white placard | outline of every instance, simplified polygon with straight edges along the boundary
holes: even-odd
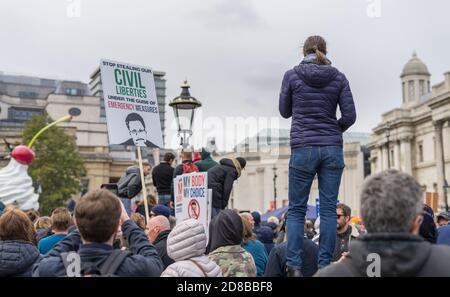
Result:
[[[162,134],[153,71],[148,67],[141,66],[101,59],[100,64],[101,76],[107,121],[109,140],[109,144],[116,144],[151,147],[163,147]]]
[[[180,222],[186,219],[193,218],[199,220],[204,226],[208,238],[209,236],[209,224],[211,216],[211,191],[207,189],[208,184],[206,172],[195,172],[177,176],[174,180],[175,215],[177,222]]]

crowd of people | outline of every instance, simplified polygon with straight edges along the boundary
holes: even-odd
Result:
[[[208,230],[198,221],[194,219],[171,223],[172,216],[166,200],[159,201],[153,197],[149,199],[151,211],[149,222],[136,208],[130,216],[118,196],[106,189],[99,189],[88,193],[78,200],[72,212],[66,207],[57,207],[49,217],[41,216],[34,210],[24,211],[11,204],[1,209],[0,224],[0,276],[26,276],[41,277],[101,275],[105,276],[200,277],[288,277],[286,232],[290,227],[287,214],[261,222],[261,214],[257,212],[244,212],[234,209],[221,209],[212,219]],[[436,216],[430,207],[422,203],[421,188],[412,177],[391,169],[368,178],[361,193],[361,216],[352,216],[350,207],[342,203],[336,205],[336,241],[331,264],[324,267],[319,267],[320,218],[305,222],[302,252],[298,254],[302,260],[301,272],[304,277],[317,276],[365,276],[369,264],[366,260],[369,253],[378,253],[381,258],[381,276],[450,276],[450,213],[444,212]],[[73,263],[74,253],[79,256],[79,262]]]
[[[345,75],[332,66],[327,54],[326,42],[321,36],[312,36],[305,40],[303,48],[304,58],[299,65],[285,73],[280,94],[279,111],[284,118],[292,117],[291,142],[291,156],[289,164],[289,210],[280,217],[272,217],[262,222],[260,213],[227,208],[234,181],[239,178],[246,165],[245,158],[224,158],[216,162],[205,148],[196,154],[186,149],[182,151],[179,164],[173,167],[176,155],[168,152],[161,163],[153,168],[146,162],[143,167],[143,176],[151,176],[157,193],[132,204],[142,189],[141,170],[136,166],[129,167],[117,183],[117,193],[102,188],[89,192],[68,207],[55,208],[50,217],[42,216],[35,210],[25,212],[14,205],[0,206],[0,276],[22,276],[45,277],[68,276],[89,276],[210,277],[411,276],[450,276],[450,212],[443,212],[435,216],[433,209],[423,203],[422,189],[412,176],[395,170],[389,170],[369,176],[363,184],[360,196],[360,216],[353,216],[350,207],[337,201],[344,164],[342,134],[356,121],[356,112],[350,87]],[[176,176],[194,172],[207,172],[208,188],[212,190],[211,220],[208,229],[195,219],[177,221],[174,216],[173,180]],[[306,220],[306,212],[312,181],[317,178],[319,187],[320,210],[318,218],[313,221]],[[150,206],[150,218],[146,218],[146,205]],[[341,118],[336,119],[337,106],[341,112]]]

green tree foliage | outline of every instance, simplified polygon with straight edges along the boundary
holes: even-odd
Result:
[[[53,127],[46,131],[37,139],[32,148],[36,154],[36,158],[27,171],[34,181],[39,181],[42,189],[39,199],[40,206],[39,210],[41,214],[48,215],[55,207],[62,206],[66,200],[70,198],[72,194],[77,194],[80,190],[80,178],[86,174],[83,161],[78,152],[74,137],[67,135],[63,128]],[[53,120],[46,114],[40,116],[36,116],[26,123],[23,133],[23,141],[26,146],[37,132]]]

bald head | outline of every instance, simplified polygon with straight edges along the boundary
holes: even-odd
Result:
[[[169,221],[165,216],[159,215],[150,219],[147,225],[148,229],[148,237],[151,242],[154,242],[160,233],[167,230],[170,230],[170,225]]]

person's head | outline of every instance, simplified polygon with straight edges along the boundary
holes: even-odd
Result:
[[[268,223],[272,223],[276,225],[277,227],[279,224],[279,220],[278,218],[274,216],[270,216],[267,221]]]
[[[201,159],[204,160],[210,157],[211,153],[209,152],[207,148],[203,147],[201,150],[200,155]]]
[[[120,218],[122,210],[121,202],[112,192],[102,189],[90,191],[80,199],[75,208],[75,221],[84,242],[99,243],[108,243],[112,245],[113,239],[115,234],[119,229]]]
[[[236,159],[240,165],[242,171],[244,169],[246,165],[246,161],[245,159],[241,157],[237,157]]]
[[[315,54],[317,58],[318,63],[321,64],[329,64],[329,62],[327,58],[326,57],[327,51],[327,47],[326,42],[324,38],[320,36],[309,36],[305,41],[303,45],[303,55],[306,56],[309,54]]]
[[[425,239],[427,241],[434,244],[437,242],[437,234],[438,236],[436,225],[434,221],[434,213],[433,209],[429,206],[425,204],[423,208],[423,221],[420,227],[419,231],[419,235]]]
[[[176,225],[176,218],[173,216],[169,216],[168,220],[169,218],[170,228],[172,231]]]
[[[253,222],[253,219],[250,214],[246,213],[241,213],[243,214],[240,214],[243,224],[243,240],[246,244],[248,241],[252,241],[256,239],[256,237],[253,233],[252,228],[253,230],[253,225],[250,220],[249,217],[250,216]]]
[[[351,217],[351,208],[343,203],[339,203],[336,208],[337,220],[337,231],[339,232],[343,232],[347,230]]]
[[[230,209],[226,209],[221,211],[211,220],[209,228],[209,234],[208,253],[211,252],[220,247],[228,246],[233,245],[241,245],[243,238],[243,223],[241,218],[238,213]]]
[[[438,227],[441,227],[448,224],[450,221],[450,212],[442,212],[438,214],[437,219],[437,223]]]
[[[187,149],[188,150],[183,150],[181,153],[181,157],[182,161],[192,161],[193,157],[193,154],[191,150]]]
[[[40,216],[39,212],[37,210],[31,209],[32,210],[27,210],[26,213],[27,215],[33,223],[36,222],[36,221]]]
[[[150,163],[148,161],[144,160],[143,163],[143,170],[144,176],[147,176],[150,172],[152,168]]]
[[[150,214],[153,218],[153,216],[157,216],[161,215],[167,218],[171,215],[171,211],[170,208],[164,205],[158,204],[159,205],[155,205],[151,210]]]
[[[47,228],[51,228],[51,218],[47,216],[42,217],[38,218],[34,224],[34,226],[35,230]]]
[[[204,255],[207,241],[205,229],[203,225],[198,220],[192,219],[186,219],[175,226],[175,227],[169,234],[167,238],[167,255],[175,261],[180,261]]]
[[[251,214],[254,220],[254,225],[257,227],[259,227],[261,222],[261,216],[259,212],[255,211],[254,210]]]
[[[67,232],[68,229],[72,222],[72,219],[70,214],[67,208],[63,207],[59,207],[54,210],[53,211],[51,215],[51,227],[54,233],[55,232]]]
[[[361,216],[368,233],[407,233],[418,234],[420,225],[422,222],[422,209],[423,207],[421,187],[413,177],[405,173],[400,172],[396,170],[387,170],[367,178],[363,185],[361,196]]]
[[[161,232],[166,231],[171,229],[169,219],[166,217],[161,215],[157,215],[159,216],[152,217],[149,221],[147,225],[148,235],[149,240],[153,243]]]
[[[12,203],[14,204],[9,204],[5,207],[3,211],[4,213],[10,210],[12,210],[18,208],[16,204]]]
[[[242,213],[241,212],[241,217],[247,221],[248,221],[251,226],[252,230],[254,228],[255,224],[254,218],[253,217],[250,213],[246,212]]]
[[[149,194],[147,196],[148,205],[150,208],[150,206],[152,207],[156,205],[157,204],[157,200],[155,195]]]
[[[145,142],[147,141],[147,133],[144,120],[143,119],[139,114],[135,113],[131,113],[126,117],[125,122],[127,127],[129,131],[130,136],[132,137],[133,141],[136,146],[145,146]]]
[[[17,240],[29,242],[35,244],[36,240],[36,236],[34,228],[32,223],[29,217],[21,210],[17,208],[13,208],[4,212],[0,218],[0,241]]]
[[[268,226],[261,226],[258,233],[258,240],[259,240],[263,243],[267,244],[272,243],[274,242],[274,238],[272,229]]]
[[[135,213],[131,215],[131,220],[135,222],[138,227],[143,230],[146,230],[145,217],[139,213]]]
[[[175,155],[173,153],[169,152],[167,152],[164,156],[164,162],[166,162],[171,165],[173,164],[171,163],[173,163],[175,159]]]

